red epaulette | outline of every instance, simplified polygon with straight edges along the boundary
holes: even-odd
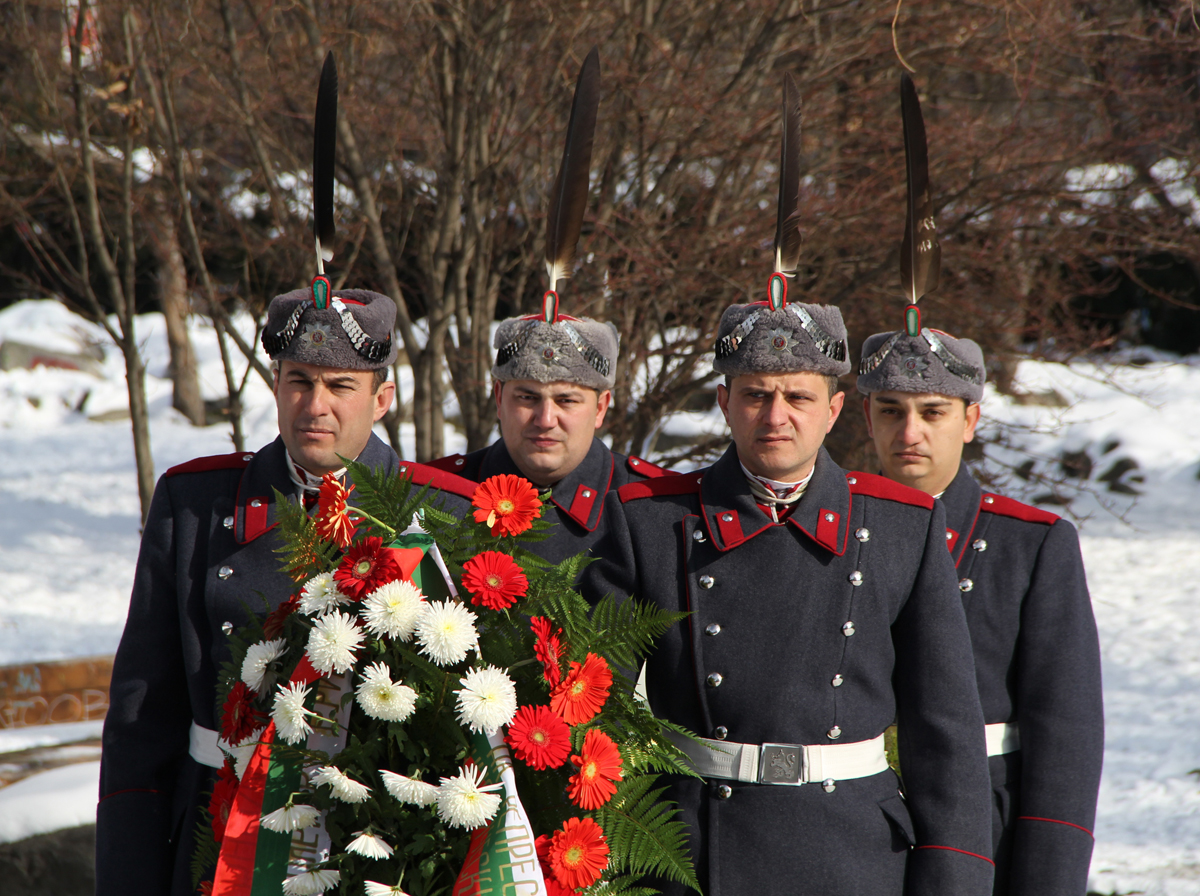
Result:
[[[980,510],[984,512],[989,512],[1027,522],[1052,525],[1061,519],[1058,515],[1025,504],[1013,499],[993,494],[984,494],[981,501]]]
[[[413,483],[419,486],[427,485],[432,489],[455,494],[468,499],[472,498],[478,484],[433,465],[402,461],[399,467],[399,473],[412,479]]]
[[[465,457],[460,454],[455,454],[431,461],[423,465],[425,466],[444,471],[457,474],[463,468],[465,461]]]
[[[854,471],[847,474],[847,482],[852,494],[860,494],[921,507],[930,510],[934,508],[934,497],[918,490],[895,482],[882,476]]]
[[[630,456],[627,460],[627,466],[631,472],[652,479],[668,476],[675,476],[680,475],[675,471],[663,468],[640,457]]]
[[[699,493],[702,474],[698,473],[665,475],[658,478],[629,483],[619,489],[618,494],[622,503],[646,497],[679,495],[695,493]]]
[[[250,452],[239,452],[230,454],[211,456],[197,458],[170,468],[165,472],[164,476],[169,477],[185,473],[195,473],[226,469],[244,469],[253,458],[254,454]]]

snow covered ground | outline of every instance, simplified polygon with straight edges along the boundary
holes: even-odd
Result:
[[[1102,642],[1107,714],[1107,745],[1091,884],[1095,892],[1168,896],[1200,893],[1200,776],[1191,772],[1200,767],[1200,512],[1200,362],[1139,352],[1126,367],[1022,363],[1017,380],[1030,397],[1019,402],[990,392],[984,403],[990,472],[1002,491],[1027,500],[1055,492],[1060,511],[1078,519]],[[138,543],[138,505],[128,422],[89,420],[113,415],[126,406],[121,356],[109,344],[101,376],[60,370],[0,371],[0,450],[11,460],[0,472],[0,634],[0,664],[112,653],[123,625]],[[95,764],[81,764],[73,774],[60,769],[0,791],[0,817],[24,818],[0,828],[0,842],[87,819],[94,794]],[[138,322],[148,367],[156,471],[196,456],[233,450],[225,427],[193,429],[171,409],[162,320],[151,314]],[[50,302],[28,302],[0,311],[0,342],[9,339],[70,351],[86,343],[104,344],[103,333]],[[270,390],[252,376],[246,398],[247,446],[258,447],[275,436]],[[212,330],[197,322],[193,330],[206,397],[219,397],[224,383]],[[675,428],[719,431],[719,418],[692,413],[674,421]],[[0,735],[0,751],[21,748],[7,743]]]

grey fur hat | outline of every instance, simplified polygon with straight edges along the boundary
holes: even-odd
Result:
[[[786,302],[780,310],[773,310],[770,302],[764,302],[730,306],[723,314],[719,326],[713,367],[718,373],[730,376],[764,373],[812,372],[824,375],[841,376],[850,371],[847,348],[847,331],[839,309],[832,306]]]
[[[941,331],[922,328],[919,336],[911,337],[904,330],[874,334],[864,341],[857,382],[858,391],[865,395],[882,391],[895,391],[915,393],[932,393],[965,399],[971,403],[978,403],[983,397],[986,370],[983,353],[978,344],[969,339],[958,339]]]
[[[290,291],[273,298],[268,308],[267,323],[262,335],[262,345],[273,361],[287,360],[326,367],[365,370],[373,370],[390,366],[398,355],[393,334],[397,310],[393,301],[385,295],[362,289],[343,289],[332,297],[324,310],[316,306],[312,287]]]
[[[615,382],[615,371],[619,348],[619,333],[613,324],[585,318],[580,319],[555,314],[555,322],[549,323],[541,316],[506,319],[498,326],[493,342],[497,355],[492,371],[493,378],[500,382],[515,380],[532,380],[543,383],[566,382],[600,390],[611,390]]]

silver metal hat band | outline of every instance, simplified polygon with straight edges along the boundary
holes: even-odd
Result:
[[[932,353],[938,358],[949,373],[967,382],[978,385],[983,383],[983,373],[957,357],[938,337],[934,332],[927,328],[922,328],[921,335],[929,345]],[[859,375],[867,375],[879,367],[887,358],[901,336],[905,335],[904,331],[896,331],[873,354],[860,360]]]
[[[262,343],[267,355],[273,357],[287,348],[295,337],[302,316],[309,303],[305,301],[297,305],[281,329],[275,334],[269,334],[264,330],[262,337]]]
[[[817,350],[834,361],[843,361],[846,356],[846,346],[844,341],[830,336],[808,312],[797,304],[790,304],[785,307],[798,318],[802,329],[808,334]],[[736,352],[741,343],[750,333],[761,316],[762,311],[755,311],[749,315],[731,332],[716,342],[715,353],[717,359],[722,359]]]
[[[985,725],[985,736],[987,753],[989,757],[1015,752],[1020,749],[1020,742],[1019,731],[1017,723],[995,723]]]
[[[870,740],[843,744],[806,745],[781,743],[747,744],[701,738],[697,742],[672,734],[671,739],[688,757],[698,774],[705,778],[731,780],[747,783],[796,786],[816,782],[826,783],[871,776],[888,770],[883,734]]]
[[[560,321],[550,325],[560,327],[567,336],[572,345],[589,365],[602,377],[608,378],[611,368],[610,361],[588,343],[576,329],[568,321]],[[543,322],[539,319],[527,321],[515,338],[498,349],[496,361],[497,366],[502,366],[521,352],[538,322]]]
[[[392,337],[382,342],[375,339],[366,333],[340,298],[334,297],[330,304],[338,314],[342,328],[356,352],[368,361],[383,362],[391,352]],[[306,309],[313,306],[309,301],[303,301],[296,306],[282,328],[276,334],[262,333],[262,344],[268,355],[273,357],[288,347],[295,337],[302,317]]]

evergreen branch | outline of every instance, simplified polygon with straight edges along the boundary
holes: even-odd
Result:
[[[596,818],[605,831],[610,847],[610,869],[617,873],[654,874],[699,890],[699,886],[687,849],[687,826],[680,820],[675,806],[662,801],[662,796],[668,787],[654,788],[658,775],[635,775],[623,779],[611,801],[596,812]]]

